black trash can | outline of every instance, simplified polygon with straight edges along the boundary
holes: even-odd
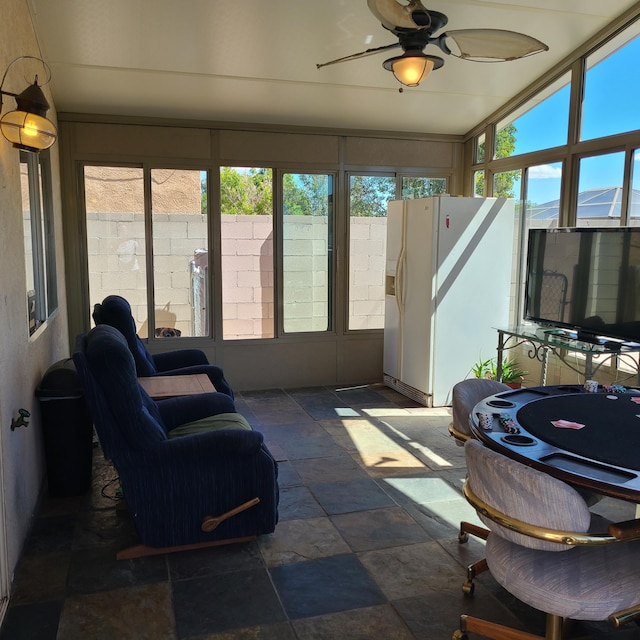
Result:
[[[64,497],[80,495],[88,490],[91,482],[93,431],[92,423],[80,384],[78,375],[72,359],[66,359],[53,364],[45,373],[40,384],[35,393],[40,402],[49,494],[53,497]]]

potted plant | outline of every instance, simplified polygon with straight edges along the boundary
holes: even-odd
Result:
[[[527,372],[522,369],[515,360],[504,360],[502,364],[501,377],[500,381],[513,388],[518,388],[522,386],[523,379]],[[497,378],[497,363],[492,359],[492,368],[490,378],[496,380]]]
[[[516,360],[503,360],[500,381],[513,388],[521,387],[523,379],[527,372],[520,368]],[[485,378],[497,380],[497,362],[495,358],[491,358],[484,360],[481,357],[473,366],[471,370],[476,378]]]
[[[491,378],[495,368],[495,359],[490,358],[485,360],[479,359],[473,366],[471,370],[475,378]]]

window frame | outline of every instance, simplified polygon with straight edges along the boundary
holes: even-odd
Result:
[[[634,152],[640,148],[640,129],[626,131],[583,139],[582,134],[583,107],[588,59],[602,61],[605,57],[615,55],[621,41],[626,44],[633,38],[640,38],[640,14],[636,13],[631,19],[622,19],[612,24],[593,47],[578,52],[551,76],[543,76],[524,93],[516,97],[468,134],[466,142],[472,163],[465,167],[465,173],[474,193],[475,187],[474,176],[481,171],[485,172],[485,186],[491,186],[491,193],[487,188],[485,195],[492,196],[494,176],[499,173],[520,169],[524,177],[522,193],[526,193],[529,170],[533,167],[545,164],[561,163],[563,169],[561,182],[558,227],[569,227],[578,225],[578,202],[581,162],[586,159],[621,152],[625,153],[622,180],[621,216],[616,220],[621,227],[630,223],[630,204],[633,186]],[[541,97],[544,101],[545,92],[569,72],[571,80],[567,144],[500,158],[490,157],[486,152],[481,160],[477,154],[477,144],[483,135],[492,142],[499,124],[517,119],[525,107]],[[602,367],[612,375],[616,375],[617,359],[613,358]],[[520,229],[520,247],[526,247],[524,217]],[[520,305],[523,295],[523,282],[518,278],[518,299]],[[521,255],[522,264],[526,261],[526,248]],[[624,36],[625,31],[632,34],[631,38]]]
[[[337,245],[336,230],[337,200],[336,196],[338,181],[337,172],[318,169],[314,169],[282,167],[273,169],[274,185],[274,213],[275,217],[274,226],[277,236],[277,241],[274,246],[276,272],[276,280],[274,290],[276,314],[276,322],[275,335],[280,338],[314,334],[335,334],[336,330],[335,310],[336,306],[336,285]],[[285,287],[285,275],[284,252],[285,246],[284,227],[284,175],[314,175],[326,177],[330,185],[328,201],[327,256],[327,327],[324,329],[301,331],[286,330],[284,301]]]
[[[366,177],[391,178],[395,180],[395,192],[392,200],[404,200],[402,191],[404,178],[421,178],[427,180],[445,180],[445,194],[450,194],[455,179],[449,171],[441,172],[436,169],[422,169],[398,168],[394,170],[371,170],[353,169],[345,171],[345,186],[344,190],[345,210],[344,223],[346,227],[346,238],[345,259],[346,269],[342,275],[345,288],[343,321],[345,335],[362,335],[384,331],[384,327],[366,328],[354,328],[350,326],[351,316],[351,281],[352,277],[351,264],[351,182],[353,177]],[[384,306],[384,294],[382,302]]]
[[[27,178],[31,243],[31,267],[33,275],[34,305],[33,325],[30,317],[28,293],[27,294],[27,316],[29,335],[33,336],[47,321],[58,308],[54,213],[53,208],[53,185],[49,152],[32,153],[20,150],[20,164],[26,164]],[[28,271],[27,258],[25,254],[25,267]]]

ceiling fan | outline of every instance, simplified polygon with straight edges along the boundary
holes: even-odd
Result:
[[[436,45],[445,54],[476,62],[502,62],[514,60],[548,50],[548,46],[535,38],[522,33],[499,29],[481,28],[454,30],[434,35],[448,23],[448,17],[442,13],[428,9],[418,0],[410,0],[404,5],[398,0],[367,0],[368,7],[381,24],[398,38],[398,42],[374,48],[316,65],[318,69],[330,65],[357,59],[398,47],[402,48],[403,54],[383,61],[383,67],[392,72],[401,83],[407,86],[416,86],[432,71],[445,65],[442,57],[425,54],[424,50],[427,45]]]

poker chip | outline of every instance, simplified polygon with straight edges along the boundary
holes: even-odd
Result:
[[[520,430],[516,423],[509,414],[501,414],[499,418],[499,422],[502,427],[507,433],[512,434],[516,434],[520,433]]]

